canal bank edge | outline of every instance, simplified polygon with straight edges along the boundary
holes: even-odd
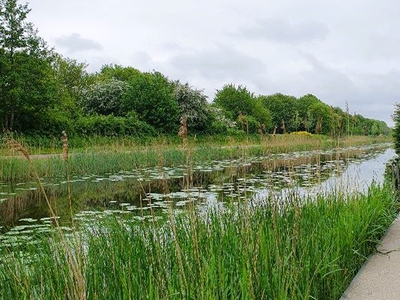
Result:
[[[340,299],[341,300],[391,300],[400,299],[400,215],[398,215],[377,247],[377,253],[369,257],[367,261],[360,270]]]

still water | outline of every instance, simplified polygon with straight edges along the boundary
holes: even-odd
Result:
[[[308,151],[233,160],[213,161],[192,167],[182,166],[174,168],[152,168],[129,170],[122,170],[115,174],[106,174],[102,176],[90,174],[80,177],[75,177],[68,180],[64,178],[43,178],[43,185],[62,226],[67,232],[72,221],[79,222],[88,222],[94,216],[122,215],[141,220],[149,217],[149,212],[162,216],[168,209],[183,210],[189,205],[194,204],[198,207],[220,206],[227,202],[254,201],[273,195],[280,196],[295,190],[301,194],[308,195],[340,189],[347,192],[364,192],[372,182],[382,183],[384,176],[386,163],[396,155],[388,143],[370,146],[356,147],[326,151]],[[50,218],[45,200],[33,182],[11,183],[2,182],[0,186],[0,243],[6,245],[23,240],[27,242],[33,241],[33,233],[50,232],[54,220]]]

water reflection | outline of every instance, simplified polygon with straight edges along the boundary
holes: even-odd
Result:
[[[299,184],[281,189],[277,192],[270,189],[261,190],[256,196],[257,199],[264,199],[272,194],[284,198],[288,194],[293,193],[293,189],[299,195],[310,196],[333,193],[353,193],[366,192],[372,183],[383,184],[386,168],[386,164],[396,155],[394,149],[389,148],[384,150],[367,152],[359,157],[355,157],[348,160],[347,164],[337,164],[337,169],[333,171],[329,177],[312,185],[304,185]]]
[[[179,209],[185,207],[191,203],[208,206],[219,205],[227,201],[234,202],[264,197],[272,193],[276,194],[289,193],[294,187],[305,194],[323,190],[330,190],[338,186],[364,190],[373,180],[382,181],[386,162],[395,155],[394,150],[385,145],[366,147],[354,147],[340,150],[300,152],[234,160],[213,161],[200,166],[168,168],[152,168],[123,171],[116,174],[107,174],[100,176],[90,174],[82,177],[75,177],[68,180],[64,178],[44,178],[43,182],[48,196],[63,226],[69,226],[72,221],[89,220],[92,216],[115,214],[127,214],[138,219],[146,218],[149,210],[161,216],[168,208]],[[45,200],[31,181],[24,183],[0,183],[0,229],[5,235],[0,235],[0,241],[5,240],[5,236],[13,236],[25,230],[36,232],[46,231],[52,223]]]

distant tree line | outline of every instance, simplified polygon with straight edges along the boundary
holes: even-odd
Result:
[[[391,132],[385,122],[366,118],[358,114],[351,114],[348,109],[329,106],[312,94],[308,94],[298,98],[293,96],[280,94],[256,96],[244,86],[231,84],[227,84],[217,91],[213,100],[210,104],[203,92],[185,83],[171,80],[159,72],[142,72],[132,67],[125,67],[117,65],[104,65],[98,73],[88,73],[86,69],[87,65],[61,56],[47,46],[46,42],[38,36],[34,26],[26,20],[30,10],[27,5],[21,5],[15,0],[0,0],[0,119],[3,132],[17,132],[26,134],[59,135],[64,129],[71,134],[86,136],[96,135],[113,136],[153,136],[161,134],[177,134],[181,118],[185,115],[189,134],[289,133],[299,131],[335,136],[352,135],[386,135]]]

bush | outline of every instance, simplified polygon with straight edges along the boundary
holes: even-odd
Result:
[[[117,117],[113,115],[103,116],[105,115],[100,115],[86,116],[81,118],[77,121],[75,131],[78,135],[91,136],[95,135],[108,136],[125,136],[125,135],[141,137],[146,136],[156,136],[156,131],[153,127],[146,123],[137,119],[136,115],[134,113],[130,113],[125,117]]]
[[[257,121],[254,117],[247,115],[240,115],[237,120],[237,127],[242,130],[246,133],[252,133],[250,134],[257,133],[261,126],[260,122]]]
[[[228,132],[236,129],[236,122],[233,121],[225,116],[224,113],[221,108],[216,107],[211,105],[210,110],[211,115],[210,118],[210,127],[209,125],[210,134],[227,134]]]
[[[129,87],[129,85],[122,81],[112,79],[107,81],[97,83],[90,86],[86,89],[82,91],[80,103],[86,113],[91,114],[97,114],[108,115],[112,114],[117,115],[122,113],[121,110],[122,101],[125,94]]]

